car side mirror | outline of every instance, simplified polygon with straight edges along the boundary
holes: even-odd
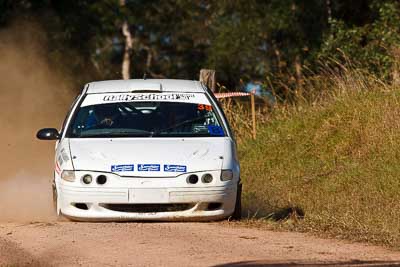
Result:
[[[41,140],[56,140],[61,138],[60,134],[57,129],[53,128],[45,128],[38,131],[36,137]]]

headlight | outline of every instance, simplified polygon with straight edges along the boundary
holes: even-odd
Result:
[[[220,181],[228,181],[233,179],[233,174],[232,170],[222,170],[220,179],[222,180]]]
[[[61,178],[64,180],[71,182],[75,181],[75,172],[73,171],[68,170],[64,170],[61,174]]]

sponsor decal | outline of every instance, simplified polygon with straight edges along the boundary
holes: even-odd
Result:
[[[187,166],[183,165],[171,165],[168,164],[164,165],[164,172],[186,172],[187,170]]]
[[[179,100],[186,101],[195,98],[195,94],[181,93],[157,93],[159,94],[153,93],[149,93],[145,94],[118,94],[106,95],[103,97],[103,101],[106,102],[119,102],[140,101],[158,101],[175,100]]]
[[[224,132],[221,126],[212,125],[208,125],[207,127],[208,129],[208,133],[209,131],[210,135],[215,136],[224,136]]]
[[[160,171],[160,164],[138,164],[138,171]]]
[[[212,111],[212,106],[210,105],[198,104],[198,110],[201,110]]]
[[[111,168],[111,172],[125,172],[134,171],[134,164],[126,164],[124,165],[112,165]]]
[[[93,105],[101,104],[125,102],[169,102],[201,104],[204,105],[198,108],[206,110],[210,110],[211,106],[209,101],[204,93],[184,93],[174,92],[152,93],[134,93],[128,92],[126,93],[115,93],[93,94],[88,94],[81,106],[82,107]]]

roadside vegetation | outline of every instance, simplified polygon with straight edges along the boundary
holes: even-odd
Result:
[[[400,241],[400,88],[384,83],[372,75],[356,70],[343,69],[343,73],[337,75],[332,72],[325,76],[305,81],[305,89],[311,89],[312,94],[299,96],[295,103],[278,104],[268,111],[258,109],[258,135],[256,141],[250,138],[250,115],[243,106],[235,107],[232,103],[224,104],[238,138],[244,190],[244,216],[250,219],[260,219],[272,223],[274,227],[323,233],[339,237],[388,245],[398,248]],[[234,108],[241,112],[232,112]]]

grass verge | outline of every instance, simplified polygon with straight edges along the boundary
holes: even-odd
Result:
[[[327,234],[349,239],[387,245],[394,247],[400,246],[400,90],[384,85],[380,82],[356,79],[349,80],[348,77],[334,77],[329,84],[330,91],[334,92],[331,96],[317,102],[309,101],[290,107],[279,107],[267,115],[263,115],[262,123],[258,125],[258,136],[256,140],[245,138],[239,140],[239,150],[244,188],[244,205],[250,217],[264,218],[269,221],[285,219],[285,215],[304,213],[304,218],[293,217],[290,222],[280,223],[278,227],[303,231],[308,231]],[[236,132],[248,131],[247,127],[235,120]]]

